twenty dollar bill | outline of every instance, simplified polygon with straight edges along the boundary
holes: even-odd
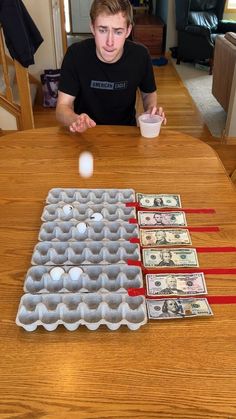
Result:
[[[143,256],[143,262],[144,266],[148,268],[177,267],[199,267],[196,249],[190,248],[175,248],[155,249],[151,248],[142,250]]]

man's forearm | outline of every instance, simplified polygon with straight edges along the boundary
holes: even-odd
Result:
[[[56,117],[58,121],[62,124],[66,126],[70,126],[76,119],[77,115],[73,110],[72,108],[67,105],[63,104],[59,104],[56,109]]]
[[[157,96],[156,92],[150,93],[145,93],[141,92],[143,104],[144,111],[146,112],[152,109],[152,108],[157,106]]]

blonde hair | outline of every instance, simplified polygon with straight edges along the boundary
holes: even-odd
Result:
[[[131,24],[132,26],[133,22],[133,10],[129,0],[94,0],[91,7],[90,12],[90,16],[92,24],[94,24],[96,19],[100,14],[113,15],[117,14],[121,12],[124,17],[126,18],[127,22],[127,27]]]

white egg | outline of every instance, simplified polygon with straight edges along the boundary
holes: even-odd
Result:
[[[60,267],[53,267],[55,268],[51,269],[50,273],[51,277],[54,281],[56,281],[60,280],[61,276],[64,274],[64,270]]]
[[[87,228],[87,227],[86,223],[82,222],[81,222],[77,224],[77,228],[80,234],[81,232],[81,234],[85,233],[85,232]]]
[[[91,153],[87,152],[84,152],[80,154],[79,161],[79,172],[82,177],[87,178],[93,175],[93,157]]]
[[[97,221],[101,221],[103,219],[103,215],[100,213],[93,213],[90,217],[91,220]]]
[[[78,280],[80,276],[83,272],[84,271],[80,268],[78,267],[74,267],[70,269],[69,272],[68,272],[72,280],[74,281]]]
[[[71,212],[72,214],[73,206],[71,205],[67,204],[63,206],[63,211],[65,215],[69,215]]]

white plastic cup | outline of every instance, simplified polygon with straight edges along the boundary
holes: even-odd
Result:
[[[153,138],[159,136],[161,125],[163,121],[163,117],[159,115],[141,114],[138,119],[141,133],[142,136],[146,138]]]

